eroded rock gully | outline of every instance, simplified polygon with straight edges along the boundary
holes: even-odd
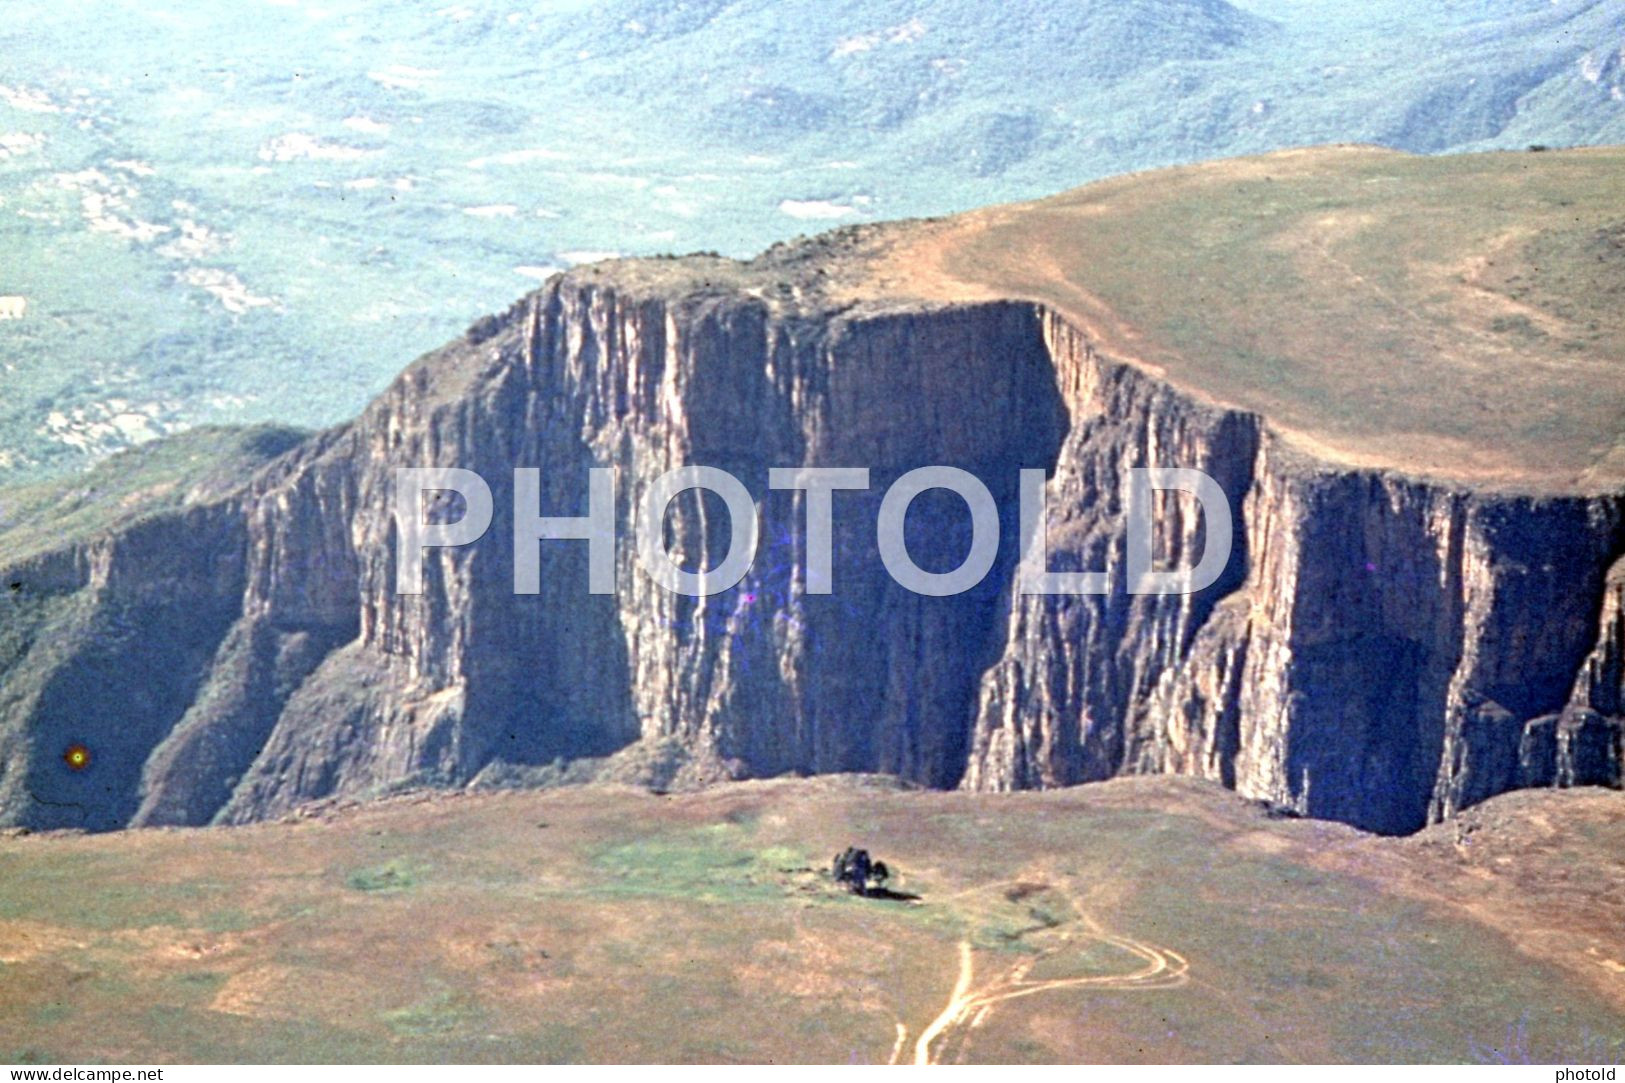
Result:
[[[1208,404],[1138,369],[1103,358],[1065,317],[1023,302],[823,309],[725,287],[672,294],[571,274],[411,367],[354,422],[308,439],[231,494],[11,568],[30,588],[9,613],[0,662],[0,819],[38,827],[236,823],[276,816],[310,799],[510,775],[555,762],[655,750],[690,780],[800,772],[888,771],[930,786],[995,790],[1068,785],[1135,771],[1195,774],[1302,813],[1400,833],[1512,787],[1618,782],[1625,709],[1625,536],[1621,498],[1499,495],[1317,462],[1291,449],[1260,417]],[[757,565],[739,587],[702,601],[665,594],[634,566],[630,511],[656,476],[689,462],[726,468],[757,494],[763,530]],[[907,469],[958,465],[986,481],[1002,508],[1000,559],[980,588],[950,599],[918,598],[891,581],[874,548],[874,519],[885,488]],[[1125,594],[1120,471],[1140,464],[1200,467],[1232,497],[1236,547],[1223,579],[1190,597]],[[394,594],[393,467],[466,466],[493,482],[497,518],[479,544],[430,552],[422,596]],[[612,465],[617,474],[618,592],[589,595],[584,544],[543,544],[541,594],[513,595],[509,478],[515,465],[542,469],[544,514],[585,514],[588,467]],[[769,467],[869,466],[872,490],[836,495],[834,595],[805,594],[800,495],[767,489]],[[1108,571],[1117,589],[1099,597],[1024,597],[1015,592],[1018,470],[1047,469],[1051,568]],[[928,568],[957,565],[969,538],[958,498],[931,496],[909,518],[914,559]],[[727,516],[707,502],[678,500],[668,526],[676,552],[712,564],[729,544]],[[1158,551],[1193,560],[1203,542],[1194,506],[1170,499],[1157,518]],[[98,750],[93,770],[63,771],[58,746],[74,739]]]

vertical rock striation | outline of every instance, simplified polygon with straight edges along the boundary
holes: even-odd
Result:
[[[1620,554],[1625,538],[1619,498],[1542,498],[1488,495],[1308,461],[1248,416],[1191,403],[1134,370],[1104,361],[1059,320],[1052,321],[1053,355],[1074,419],[1048,498],[1067,511],[1048,527],[1052,567],[1108,571],[1114,592],[1101,597],[1020,597],[1013,602],[1005,649],[982,683],[966,785],[993,790],[1071,785],[1127,773],[1181,773],[1207,778],[1281,807],[1398,834],[1517,786],[1620,783]],[[1234,555],[1225,578],[1192,597],[1126,594],[1122,507],[1113,497],[1112,476],[1124,466],[1177,464],[1208,471],[1236,501]],[[1201,549],[1201,522],[1176,505],[1157,517],[1158,551],[1192,563]]]
[[[35,602],[13,609],[0,650],[0,811],[7,823],[98,827],[255,821],[325,795],[368,795],[405,785],[460,785],[493,768],[611,755],[635,746],[681,749],[690,778],[882,770],[935,786],[995,790],[1070,785],[1128,772],[1193,774],[1309,814],[1399,833],[1515,786],[1619,782],[1625,643],[1625,515],[1620,498],[1500,496],[1318,462],[1290,448],[1258,416],[1204,402],[1144,370],[1102,357],[1070,321],[1034,303],[831,306],[747,288],[654,289],[573,273],[412,366],[355,422],[306,441],[225,497],[38,558],[25,570]],[[656,477],[688,463],[720,467],[744,481],[758,501],[762,539],[754,569],[738,587],[704,600],[667,595],[635,566],[634,512]],[[891,581],[873,542],[883,492],[908,469],[956,465],[983,479],[1001,507],[1000,556],[982,586],[954,598],[918,598]],[[1216,585],[1188,597],[1126,594],[1121,472],[1142,465],[1199,467],[1230,494],[1236,528],[1232,560]],[[497,514],[479,543],[429,552],[422,595],[395,594],[394,468],[439,465],[474,469],[492,484]],[[589,595],[584,542],[542,543],[540,595],[513,594],[513,467],[541,470],[541,515],[585,515],[589,467],[616,472],[617,589]],[[803,498],[767,486],[772,466],[868,466],[872,489],[835,496],[835,593],[806,592]],[[1015,590],[1020,469],[1047,471],[1049,567],[1108,572],[1110,595],[1025,598]],[[914,560],[936,571],[959,564],[970,538],[962,502],[937,492],[919,499],[907,525]],[[730,544],[726,509],[688,493],[674,501],[665,528],[674,554],[690,567],[715,565]],[[1196,505],[1166,497],[1157,514],[1156,551],[1162,560],[1195,561],[1206,543]],[[82,731],[101,751],[93,770],[65,775],[55,747]]]

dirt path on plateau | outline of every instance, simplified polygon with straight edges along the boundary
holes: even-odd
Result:
[[[1072,989],[1120,990],[1173,988],[1188,983],[1189,962],[1179,953],[1139,940],[1106,932],[1086,916],[1079,920],[1079,929],[1064,935],[1060,946],[1026,957],[980,986],[976,985],[974,951],[969,939],[958,944],[959,962],[958,977],[946,1005],[914,1040],[914,1065],[940,1064],[958,1039],[957,1056],[963,1058],[970,1033],[983,1024],[997,1006],[1009,1001],[1053,991]],[[1088,941],[1107,944],[1139,958],[1145,965],[1130,973],[1049,979],[1031,979],[1027,976],[1041,960]],[[906,1043],[907,1028],[900,1021],[890,1063],[898,1064]]]

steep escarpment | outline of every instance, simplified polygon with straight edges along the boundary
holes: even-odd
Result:
[[[1131,773],[1195,774],[1296,812],[1402,833],[1517,786],[1619,784],[1625,707],[1625,497],[1602,466],[1577,481],[1452,479],[1447,469],[1404,470],[1321,445],[1275,417],[1269,398],[1218,395],[1187,356],[1178,370],[1127,355],[1144,333],[1097,329],[1097,305],[967,290],[962,301],[877,281],[903,227],[848,232],[773,251],[749,265],[703,257],[577,269],[410,367],[354,422],[277,451],[268,463],[96,532],[77,532],[10,562],[0,639],[0,819],[20,825],[100,827],[247,821],[278,815],[310,799],[530,776],[562,761],[608,760],[657,784],[800,772],[886,771],[930,786],[996,790],[1061,786]],[[636,561],[637,509],[658,477],[691,463],[725,469],[750,489],[762,531],[753,568],[734,588],[703,599],[667,593]],[[941,599],[910,593],[888,574],[875,542],[884,492],[903,473],[929,464],[959,467],[986,483],[1000,512],[1000,544],[990,572],[973,590]],[[1123,471],[1140,466],[1195,467],[1219,482],[1236,524],[1230,558],[1217,582],[1189,595],[1128,591]],[[477,543],[426,551],[422,594],[397,593],[396,469],[436,466],[473,470],[491,484],[496,514]],[[514,592],[515,467],[539,470],[541,505],[516,514],[586,515],[592,467],[614,475],[615,591],[590,594],[586,541],[540,542],[540,593]],[[808,589],[806,496],[768,485],[771,468],[867,467],[871,487],[834,496],[834,592]],[[1020,470],[1045,471],[1049,569],[1106,573],[1105,595],[1023,595],[1018,580]],[[912,559],[933,572],[958,566],[972,539],[962,500],[938,490],[917,499],[906,521]],[[731,520],[721,503],[688,491],[673,501],[663,529],[671,555],[688,568],[714,567],[730,549]],[[1169,494],[1154,509],[1153,552],[1163,565],[1190,565],[1206,550],[1209,525],[1193,500]],[[1293,422],[1331,415],[1313,386],[1279,408]],[[1406,450],[1440,443],[1417,405],[1404,415]],[[1582,443],[1562,432],[1550,471],[1568,470]],[[426,513],[451,522],[461,500],[440,492]],[[62,760],[74,745],[91,750],[88,768]]]
[[[9,822],[108,829],[127,824],[137,812],[142,764],[199,691],[215,647],[241,604],[246,536],[240,509],[228,503],[193,508],[141,522],[113,535],[8,567],[0,693],[0,800]],[[77,745],[89,749],[90,765],[80,771],[64,762],[64,753]]]
[[[1617,784],[1621,720],[1607,690],[1617,678],[1617,610],[1603,584],[1625,541],[1620,499],[1497,496],[1367,472],[1319,467],[1239,421],[1176,433],[1170,451],[1179,461],[1198,462],[1241,499],[1232,579],[1194,596],[1143,600],[1124,593],[1123,527],[1110,506],[1088,500],[1091,476],[1126,456],[1112,425],[1076,431],[1051,486],[1051,503],[1084,509],[1075,528],[1052,531],[1051,550],[1111,573],[1117,592],[1099,597],[1028,597],[1014,608],[1004,655],[983,683],[969,783],[995,789],[1074,784],[1130,771],[1194,774],[1301,813],[1399,833],[1511,788],[1580,782]],[[1173,553],[1195,546],[1194,523],[1165,517]],[[1101,411],[1116,420],[1138,416],[1119,408]]]
[[[943,787],[957,783],[964,770],[969,713],[979,675],[993,657],[1001,624],[999,595],[1013,568],[1017,470],[1052,465],[1066,423],[1035,313],[1025,306],[871,313],[817,321],[781,317],[750,295],[653,300],[584,281],[554,286],[507,315],[484,339],[413,370],[325,452],[265,483],[257,511],[271,540],[253,547],[244,621],[258,629],[297,616],[340,637],[348,605],[355,634],[302,679],[223,808],[189,807],[181,818],[254,819],[312,797],[404,782],[458,783],[495,764],[531,764],[611,753],[637,740],[678,742],[703,774],[885,770]],[[873,524],[883,490],[900,473],[926,463],[956,465],[986,479],[1006,513],[1009,541],[983,587],[951,599],[919,599],[890,580],[873,545]],[[759,495],[762,544],[754,570],[734,590],[701,600],[658,588],[634,563],[634,512],[654,478],[689,462],[725,468]],[[452,464],[481,473],[497,492],[495,521],[479,543],[429,553],[423,595],[395,594],[394,467]],[[541,470],[543,514],[584,515],[590,466],[616,469],[617,592],[589,595],[585,543],[542,544],[539,595],[514,594],[510,476],[516,464]],[[870,464],[874,488],[838,498],[834,595],[808,595],[804,575],[804,509],[795,494],[767,489],[773,466]],[[672,552],[690,567],[715,566],[730,543],[726,513],[679,497],[667,522]],[[912,551],[923,566],[956,564],[968,531],[952,504],[924,501],[910,522]],[[194,774],[178,756],[150,783],[153,821],[171,784]],[[241,712],[227,696],[219,713],[194,722],[197,733],[239,731]],[[312,521],[284,529],[285,508],[311,508]]]
[[[636,742],[676,742],[702,776],[884,770],[934,786],[1004,789],[1068,785],[1136,771],[1194,774],[1311,814],[1397,832],[1518,785],[1618,781],[1620,596],[1607,571],[1625,546],[1617,499],[1495,497],[1368,472],[1327,469],[1280,445],[1257,416],[1197,401],[1135,368],[1103,358],[1066,318],[1029,303],[849,312],[814,321],[742,292],[665,300],[581,278],[556,282],[475,336],[413,366],[358,422],[293,449],[229,499],[165,515],[17,574],[61,609],[42,617],[7,686],[9,820],[93,826],[253,820],[315,798],[415,784],[458,785],[493,767],[607,755]],[[655,477],[688,462],[723,467],[757,493],[763,536],[754,570],[733,590],[702,600],[665,593],[633,557],[634,509]],[[879,498],[900,473],[927,463],[959,466],[986,480],[1004,512],[1000,557],[981,587],[951,599],[915,596],[890,579],[873,544]],[[1193,595],[1130,595],[1125,588],[1122,471],[1126,466],[1179,464],[1209,472],[1232,499],[1237,532],[1226,573]],[[497,490],[495,522],[478,544],[429,552],[423,595],[395,593],[394,468],[451,465],[479,471]],[[543,543],[540,595],[513,593],[511,470],[517,464],[541,469],[543,514],[584,515],[590,466],[616,469],[617,592],[589,595],[585,543]],[[872,489],[837,496],[834,594],[806,592],[803,500],[765,484],[771,466],[869,464]],[[1050,568],[1109,572],[1109,595],[1018,596],[1014,584],[1018,470],[1046,469]],[[667,524],[673,552],[692,568],[717,564],[730,544],[726,511],[680,497]],[[910,515],[911,552],[928,569],[955,566],[969,543],[963,506],[950,497]],[[1205,544],[1196,505],[1168,499],[1156,518],[1156,552],[1168,562],[1194,562]],[[91,770],[65,770],[57,748],[82,740],[95,751]]]

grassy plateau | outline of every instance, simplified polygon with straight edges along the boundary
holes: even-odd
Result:
[[[1459,822],[1407,840],[1379,839],[1334,824],[1274,819],[1231,794],[1193,781],[1131,779],[1068,791],[1000,796],[906,791],[878,779],[754,782],[672,797],[612,787],[478,794],[410,794],[373,805],[308,809],[292,820],[260,826],[0,839],[0,1061],[991,1061],[1614,1061],[1625,1051],[1625,937],[1620,933],[1625,828],[1615,795],[1598,792],[1523,793],[1489,803]],[[830,854],[855,842],[896,868],[899,899],[864,899],[837,891],[827,877]]]

